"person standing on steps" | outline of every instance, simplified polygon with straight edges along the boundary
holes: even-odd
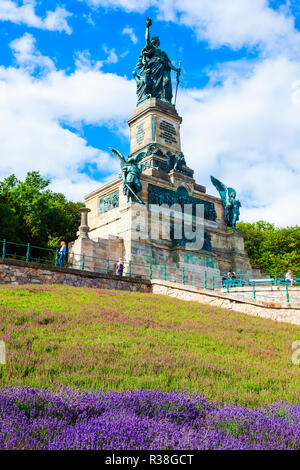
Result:
[[[59,261],[60,267],[64,267],[64,261],[66,254],[66,244],[63,240],[61,243],[61,247],[59,253]]]
[[[119,262],[117,264],[116,269],[116,273],[118,276],[122,276],[123,274],[124,267],[124,263],[122,259],[123,258],[119,258]]]

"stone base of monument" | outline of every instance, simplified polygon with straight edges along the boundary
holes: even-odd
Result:
[[[210,236],[210,242],[205,249],[195,250],[179,245],[174,245],[174,240],[166,239],[151,239],[151,222],[148,209],[138,204],[126,201],[122,194],[122,185],[119,181],[119,200],[122,204],[103,213],[96,215],[93,205],[102,199],[102,189],[87,200],[90,210],[92,227],[88,226],[88,233],[79,228],[77,239],[69,245],[69,266],[97,272],[106,272],[108,259],[110,271],[113,270],[119,258],[123,258],[125,262],[125,275],[129,270],[129,261],[131,265],[130,270],[131,276],[150,276],[150,268],[152,277],[180,281],[184,274],[184,281],[204,286],[205,278],[209,283],[213,278],[216,283],[220,282],[221,273],[232,270],[247,277],[258,277],[259,273],[253,271],[244,249],[244,238],[241,232],[226,229],[222,223],[208,221],[205,227]],[[142,196],[148,197],[146,188]],[[117,185],[113,182],[114,191]],[[83,224],[87,225],[86,219]],[[145,180],[145,189],[147,185]]]
[[[244,248],[244,236],[240,231],[226,228],[224,199],[207,194],[205,186],[196,183],[193,170],[189,168],[181,151],[180,130],[182,119],[178,114],[174,106],[155,98],[149,98],[135,108],[132,118],[128,121],[130,128],[130,161],[114,150],[114,154],[120,159],[122,173],[118,179],[99,188],[85,197],[86,208],[82,210],[82,218],[77,240],[69,245],[69,262],[72,267],[81,263],[84,254],[84,265],[87,269],[96,271],[102,269],[106,258],[115,262],[121,257],[125,260],[126,270],[130,267],[132,275],[149,275],[150,264],[153,273],[165,276],[179,280],[183,272],[186,280],[203,282],[204,277],[217,280],[221,274],[230,270],[251,277],[258,277],[259,273],[253,271]],[[202,222],[204,229],[201,246],[190,246],[185,233],[177,239],[172,231],[185,210],[186,206],[192,207],[193,226],[198,209],[202,209]],[[141,190],[135,196],[132,182],[138,180]],[[231,191],[231,196],[234,190],[223,185],[225,189]]]
[[[108,239],[102,239],[92,240],[88,238],[78,238],[68,246],[68,266],[75,269],[83,269],[88,271],[101,272],[106,272],[106,268],[107,258],[111,257],[111,259],[116,263],[119,258],[123,256],[123,241],[117,237],[111,236]]]

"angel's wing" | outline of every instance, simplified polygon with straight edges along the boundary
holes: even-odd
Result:
[[[145,152],[141,152],[135,156],[134,159],[135,163],[139,163],[145,156],[146,154]]]
[[[225,206],[227,202],[227,198],[228,190],[227,186],[217,179],[215,177],[211,176],[211,181],[218,191],[222,200],[224,206]]]
[[[117,150],[113,148],[110,148],[109,146],[109,150],[118,158],[119,158],[121,166],[121,168],[123,167],[126,161],[123,155]]]

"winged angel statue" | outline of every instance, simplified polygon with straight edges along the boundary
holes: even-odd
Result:
[[[141,197],[142,185],[140,181],[140,176],[143,171],[147,168],[159,169],[156,167],[154,167],[146,163],[141,163],[141,160],[145,157],[146,153],[145,152],[141,152],[135,156],[129,155],[127,159],[117,150],[113,148],[109,148],[114,155],[120,160],[121,169],[123,185],[123,194],[127,196],[127,202],[129,202],[130,198],[137,201],[141,204],[145,204]]]
[[[236,227],[236,223],[239,219],[240,211],[241,204],[239,200],[236,200],[236,191],[232,188],[227,186],[223,183],[217,179],[211,176],[211,181],[218,191],[222,200],[225,212],[224,216],[227,227],[231,227],[235,229]]]

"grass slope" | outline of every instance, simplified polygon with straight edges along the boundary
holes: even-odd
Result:
[[[5,341],[7,349],[7,365],[0,365],[0,386],[11,385],[26,385],[41,388],[57,388],[61,384],[71,387],[111,390],[153,388],[165,391],[177,389],[202,392],[212,400],[253,406],[283,400],[295,403],[299,402],[300,366],[291,364],[292,342],[300,339],[300,327],[252,317],[193,302],[186,302],[164,296],[61,286],[0,286],[0,339]]]

